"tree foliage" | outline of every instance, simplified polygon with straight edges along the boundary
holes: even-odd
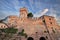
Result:
[[[17,33],[18,29],[16,29],[12,27],[11,28],[1,29],[0,30],[0,40],[8,40],[14,37],[12,36]]]
[[[29,17],[33,17],[33,15],[30,11],[30,14],[29,12],[27,16]]]
[[[24,29],[22,29],[22,31],[18,33],[20,36],[24,36],[27,37],[27,35],[28,34],[24,33]]]
[[[0,30],[5,33],[9,33],[13,34],[17,33],[18,29],[16,29],[12,27],[11,28],[1,29]]]

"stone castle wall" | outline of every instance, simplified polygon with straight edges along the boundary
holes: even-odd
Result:
[[[46,25],[50,32],[52,31],[52,29],[56,30],[54,29],[58,30],[59,28],[57,23],[56,22],[55,18],[51,16],[44,15],[38,18],[37,17],[29,18],[23,16],[27,16],[28,12],[26,8],[22,8],[20,9],[20,13],[21,15],[19,17],[15,16],[10,16],[8,21],[9,25],[16,25],[16,29],[17,27],[19,30],[20,27],[26,29],[26,32],[28,28],[29,29],[34,30],[34,31],[31,31],[34,32],[35,30],[36,33],[36,29],[37,31],[39,27],[41,31],[41,29],[47,30],[46,29],[46,27],[45,26]],[[43,19],[44,21],[45,19],[45,25],[44,25]],[[31,30],[29,30],[29,31],[30,31]]]
[[[32,35],[32,37],[34,37],[35,38],[36,35],[33,35],[36,34],[36,32],[38,33],[37,35],[41,35],[39,36],[40,39],[40,36],[45,36],[45,37],[48,36],[49,39],[49,36],[48,33],[45,33],[47,31],[48,28],[50,34],[51,34],[51,37],[55,36],[52,33],[54,33],[52,30],[54,30],[57,35],[57,33],[60,33],[59,29],[60,30],[59,26],[58,26],[58,24],[56,23],[56,21],[54,17],[48,16],[47,15],[44,15],[38,18],[35,18],[33,17],[33,18],[27,18],[27,12],[29,11],[25,10],[24,8],[20,10],[21,13],[20,13],[20,16],[18,17],[17,16],[11,16],[9,17],[8,23],[11,26],[12,24],[15,28],[18,28],[20,32],[23,29],[25,30],[25,33],[27,33],[28,34],[28,36],[31,36]],[[53,40],[56,40],[52,38]],[[45,21],[45,23],[43,21]],[[21,10],[23,10],[21,11]],[[53,35],[53,36],[52,35]],[[49,40],[50,40],[50,39]]]

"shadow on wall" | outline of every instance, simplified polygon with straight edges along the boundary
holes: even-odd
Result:
[[[39,40],[46,40],[45,37],[40,37]],[[30,37],[29,36],[27,40],[34,40],[34,38]]]

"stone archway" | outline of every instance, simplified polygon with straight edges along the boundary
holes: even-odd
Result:
[[[40,39],[38,40],[46,40],[45,37],[40,37]]]
[[[27,37],[29,38],[26,40],[35,40],[31,37]]]

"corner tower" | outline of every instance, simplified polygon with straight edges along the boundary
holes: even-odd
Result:
[[[20,13],[19,17],[24,19],[27,18],[27,14],[28,14],[27,8],[23,7],[25,8],[20,8]]]
[[[40,18],[42,18],[43,22],[45,22],[47,27],[55,27],[57,24],[55,18],[51,16],[45,15],[44,15]]]

